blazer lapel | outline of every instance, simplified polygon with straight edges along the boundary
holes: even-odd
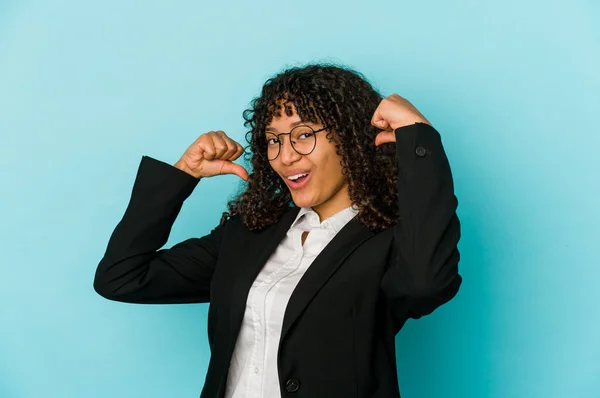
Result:
[[[260,270],[262,269],[278,245],[285,236],[295,218],[300,210],[300,207],[294,207],[286,211],[280,220],[275,224],[253,236],[249,236],[245,243],[246,249],[243,253],[238,253],[239,261],[243,264],[238,269],[238,274],[234,277],[231,295],[230,325],[234,338],[234,343],[242,323],[249,291]]]
[[[343,227],[315,259],[302,277],[292,294],[285,311],[281,335],[282,342],[285,336],[297,319],[320,289],[334,273],[349,255],[364,241],[373,236],[373,232],[359,222],[355,217]]]
[[[281,337],[281,341],[312,299],[343,262],[348,255],[363,242],[372,236],[373,232],[359,222],[356,217],[346,224],[316,258],[302,277],[289,300],[284,316]],[[287,211],[278,222],[265,230],[249,236],[244,245],[244,250],[238,254],[239,261],[244,264],[237,268],[237,274],[234,279],[231,291],[230,310],[230,329],[232,333],[232,345],[236,341],[243,319],[248,295],[251,287],[258,274],[287,233],[298,213],[301,208],[295,207]]]

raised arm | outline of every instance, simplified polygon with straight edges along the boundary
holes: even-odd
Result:
[[[94,281],[94,289],[105,298],[113,300],[134,303],[184,303],[209,301],[209,289],[212,276],[217,260],[224,226],[218,226],[204,237],[189,239],[175,245],[171,248],[159,250],[167,241],[173,224],[185,200],[193,191],[199,180],[188,174],[170,165],[148,157],[143,157],[139,167],[129,204],[122,219],[118,224],[110,237],[106,251],[97,268]]]
[[[390,306],[401,324],[407,317],[418,318],[428,314],[455,296],[463,280],[458,273],[459,252],[457,247],[460,237],[460,223],[456,213],[458,203],[454,193],[452,174],[439,134],[419,112],[407,101],[396,95],[383,101],[374,116],[373,125],[389,130],[377,136],[377,144],[396,141],[398,167],[398,197],[399,219],[394,228],[394,238],[395,242],[392,260],[382,282],[382,289],[390,302]]]
[[[138,170],[130,201],[123,217],[110,237],[106,251],[97,268],[94,281],[94,289],[106,299],[134,303],[181,303],[206,302],[210,300],[210,285],[221,247],[225,226],[219,225],[206,236],[186,240],[168,249],[161,249],[168,239],[173,224],[186,198],[191,194],[201,178],[224,174],[236,174],[247,181],[248,173],[243,167],[232,162],[243,154],[243,148],[221,131],[211,131],[200,136],[186,151],[179,161],[173,166],[149,157],[143,157]]]

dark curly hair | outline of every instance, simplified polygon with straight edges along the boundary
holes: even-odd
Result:
[[[289,68],[267,80],[262,89],[261,95],[252,101],[249,108],[243,112],[246,127],[251,129],[245,136],[251,150],[243,157],[251,162],[252,170],[244,190],[228,202],[229,215],[240,215],[246,227],[252,230],[261,230],[277,222],[286,210],[294,206],[290,192],[282,178],[273,170],[266,156],[267,145],[264,131],[274,117],[280,116],[282,104],[293,104],[301,120],[328,126],[327,138],[334,141],[337,153],[341,156],[342,173],[347,177],[350,200],[358,210],[357,219],[375,233],[397,223],[398,213],[396,185],[397,181],[397,166],[395,145],[390,143],[375,146],[375,136],[381,131],[369,123],[382,97],[361,74],[348,68],[327,64],[310,64],[305,66]]]

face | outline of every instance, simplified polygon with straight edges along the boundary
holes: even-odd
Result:
[[[313,151],[307,155],[301,155],[292,148],[289,135],[280,136],[281,148],[278,157],[270,161],[273,170],[283,179],[291,193],[292,199],[297,207],[312,207],[322,221],[352,204],[349,198],[347,179],[342,175],[341,156],[337,155],[334,141],[329,142],[326,137],[330,130],[324,130],[316,134],[316,145]],[[274,117],[267,127],[267,132],[275,134],[290,132],[297,125],[308,125],[316,131],[325,126],[307,122],[302,122],[300,118],[295,112],[289,117],[285,112],[281,112],[281,117]],[[290,181],[287,177],[305,173],[309,174],[296,182]],[[273,138],[272,134],[266,137]]]

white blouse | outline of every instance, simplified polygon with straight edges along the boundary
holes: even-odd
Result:
[[[285,237],[257,276],[249,292],[243,321],[230,364],[226,387],[225,398],[277,398],[281,396],[280,391],[277,364],[277,355],[284,314],[289,298],[305,272],[317,256],[343,227],[358,213],[351,205],[321,222],[317,213],[310,208],[301,208]],[[309,231],[304,244],[300,243],[303,231]]]

